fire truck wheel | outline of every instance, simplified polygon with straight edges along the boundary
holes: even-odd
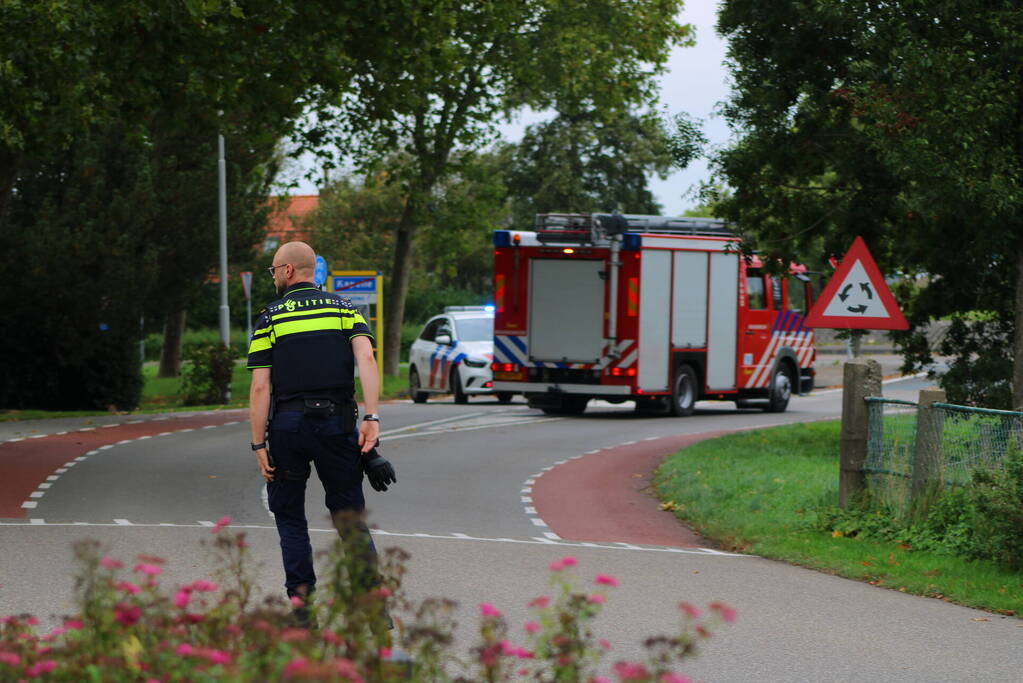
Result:
[[[791,375],[791,371],[787,363],[781,363],[777,368],[772,378],[769,390],[769,397],[766,412],[784,412],[787,408],[792,391],[793,383]]]
[[[697,391],[697,381],[696,374],[690,365],[680,365],[675,378],[671,400],[670,415],[679,417],[691,415],[694,410]]]
[[[457,365],[452,368],[450,376],[450,385],[455,404],[464,404],[468,403],[468,396],[464,391],[461,383],[460,376]]]
[[[507,404],[511,402],[513,398],[514,394],[513,392],[497,392],[496,396],[499,403],[503,404]]]
[[[409,393],[414,403],[425,403],[429,395],[425,392],[421,391],[421,384],[418,372],[416,368],[412,367],[409,373]]]

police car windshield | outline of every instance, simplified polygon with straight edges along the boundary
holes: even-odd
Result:
[[[490,317],[481,317],[479,318],[460,318],[455,321],[457,329],[457,336],[460,341],[490,341],[493,337],[493,328],[494,320]]]

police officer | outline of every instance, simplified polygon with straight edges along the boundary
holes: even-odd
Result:
[[[299,599],[296,615],[300,621],[308,621],[307,604],[316,582],[305,510],[305,488],[313,464],[326,492],[325,503],[340,534],[362,557],[364,590],[377,584],[376,551],[364,519],[365,500],[361,486],[364,471],[375,489],[384,491],[395,479],[393,467],[376,453],[379,431],[378,399],[379,375],[373,352],[372,336],[364,318],[348,299],[322,291],[312,283],[316,255],[310,245],[297,241],[284,244],[276,253],[269,269],[280,298],[261,311],[250,342],[248,368],[253,372],[250,391],[251,446],[267,486],[270,510],[274,515],[280,539],[288,597]],[[358,407],[354,400],[354,368],[357,363],[366,412],[357,426]],[[269,415],[269,445],[265,440]]]

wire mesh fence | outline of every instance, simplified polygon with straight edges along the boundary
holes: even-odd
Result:
[[[1023,413],[937,403],[922,408],[913,402],[868,396],[868,434],[867,455],[864,465],[867,488],[872,499],[900,515],[908,512],[914,497],[939,487],[960,486],[969,483],[975,470],[1000,468],[1007,455],[1023,450]]]

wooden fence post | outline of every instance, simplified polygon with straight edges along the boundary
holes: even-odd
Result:
[[[864,489],[865,483],[864,465],[867,457],[868,440],[868,408],[865,398],[869,396],[882,396],[881,381],[882,377],[880,365],[875,359],[855,359],[844,364],[843,373],[843,405],[841,431],[840,454],[839,505],[844,508]]]
[[[911,488],[911,503],[914,517],[919,517],[925,514],[935,496],[940,493],[942,474],[941,470],[944,420],[943,413],[932,404],[946,401],[946,392],[932,386],[919,392],[916,427],[915,450],[913,457]]]

